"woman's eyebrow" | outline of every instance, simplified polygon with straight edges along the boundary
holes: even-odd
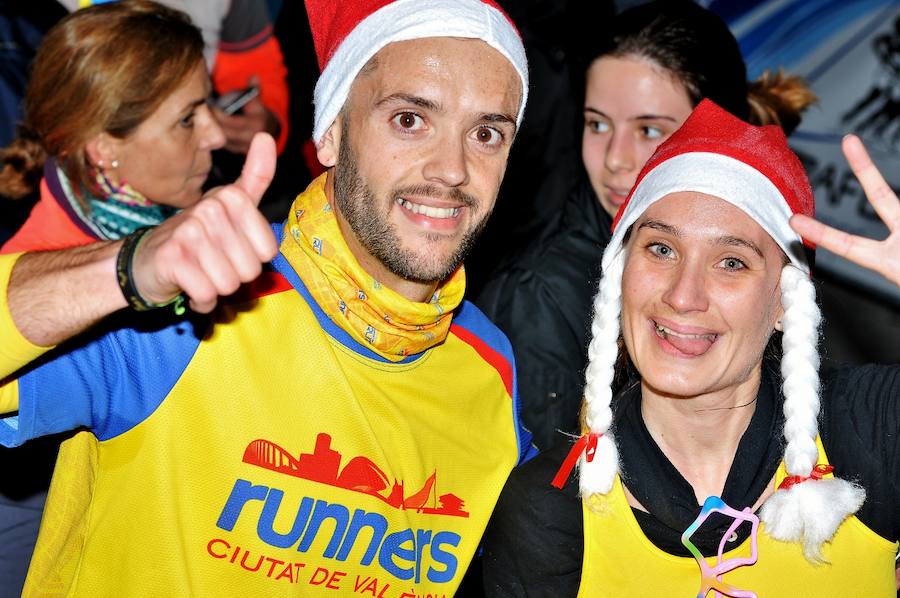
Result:
[[[761,257],[764,257],[762,251],[758,245],[747,239],[731,235],[722,235],[710,240],[710,244],[715,245],[745,247],[753,251]],[[671,235],[676,238],[681,238],[683,235],[681,230],[674,226],[658,220],[649,219],[639,225],[639,229],[648,228],[654,229]]]
[[[662,120],[669,121],[674,123],[678,123],[677,119],[673,117],[665,115],[650,113],[652,114],[645,114],[632,117],[628,120],[636,121],[647,120]]]
[[[182,109],[180,113],[186,113],[197,108],[207,102],[207,98],[205,96],[204,98],[191,101],[187,102]]]
[[[750,249],[760,256],[761,258],[764,257],[762,251],[756,244],[749,240],[743,238],[730,235],[724,235],[713,240],[712,243],[720,245],[746,247]]]
[[[667,233],[677,238],[681,238],[683,236],[680,230],[676,227],[658,220],[648,219],[639,225],[638,230],[645,228],[650,228]]]

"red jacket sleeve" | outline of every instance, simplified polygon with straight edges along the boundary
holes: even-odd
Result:
[[[21,228],[0,249],[2,254],[26,251],[60,249],[89,244],[98,240],[81,229],[64,210],[49,190],[46,180],[40,182],[40,199],[32,210],[28,218]]]
[[[268,38],[256,45],[248,44],[220,44],[212,77],[214,87],[220,95],[247,86],[251,76],[256,75],[260,83],[260,97],[263,104],[279,121],[281,128],[277,143],[279,155],[283,149],[289,132],[288,110],[289,104],[289,93],[286,79],[287,73],[280,45],[269,27],[258,34]]]

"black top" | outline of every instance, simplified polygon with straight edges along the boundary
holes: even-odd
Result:
[[[466,259],[467,294],[477,297],[500,265],[554,231],[565,205],[576,170],[581,167],[581,141],[584,124],[582,116],[585,74],[589,63],[597,54],[597,46],[608,39],[608,26],[616,12],[616,2],[612,0],[498,0],[516,25],[524,44],[529,74],[529,91],[525,117],[518,129],[510,152],[505,175],[490,220]]]
[[[610,238],[611,218],[602,208],[583,170],[573,185],[558,227],[549,237],[533,246],[510,266],[489,281],[474,301],[509,338],[514,350],[524,424],[533,433],[535,444],[543,450],[561,438],[559,431],[572,432],[578,428],[577,418],[583,389],[593,301],[599,279],[601,256]]]
[[[576,596],[580,584],[583,549],[582,505],[577,496],[577,475],[573,473],[562,492],[549,484],[571,447],[562,443],[515,470],[504,488],[485,536],[483,562],[486,596]],[[841,478],[856,481],[866,489],[867,497],[856,517],[870,529],[892,542],[900,536],[900,366],[867,365],[823,371],[820,434],[829,462]],[[614,402],[614,428],[620,449],[622,482],[650,513],[632,509],[645,536],[662,550],[680,556],[689,556],[679,537],[700,512],[692,488],[675,469],[649,435],[640,415],[640,388],[634,384],[618,394]],[[721,498],[738,510],[754,504],[772,478],[783,456],[782,403],[776,368],[766,364],[753,416],[739,446]],[[708,534],[691,537],[702,553],[714,555],[723,530],[710,530]],[[749,530],[741,528],[733,542],[742,543]],[[734,520],[724,518],[711,524],[720,527]]]

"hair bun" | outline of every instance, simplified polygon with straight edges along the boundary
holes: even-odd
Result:
[[[43,172],[43,165],[47,158],[47,154],[36,135],[26,131],[22,131],[12,144],[0,152],[0,193],[10,199],[22,199],[37,189]]]
[[[789,134],[799,126],[803,111],[819,99],[800,76],[784,74],[782,68],[774,73],[767,70],[755,81],[750,84],[748,90],[748,100],[750,107],[750,123],[757,125],[777,124],[784,130],[785,134]]]

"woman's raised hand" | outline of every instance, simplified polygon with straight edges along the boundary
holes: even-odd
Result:
[[[842,150],[852,170],[859,181],[870,203],[890,231],[886,239],[879,241],[846,233],[803,215],[794,215],[789,223],[795,231],[806,239],[861,266],[879,273],[887,279],[900,287],[900,201],[870,158],[860,139],[854,135],[847,135],[842,141]]]

